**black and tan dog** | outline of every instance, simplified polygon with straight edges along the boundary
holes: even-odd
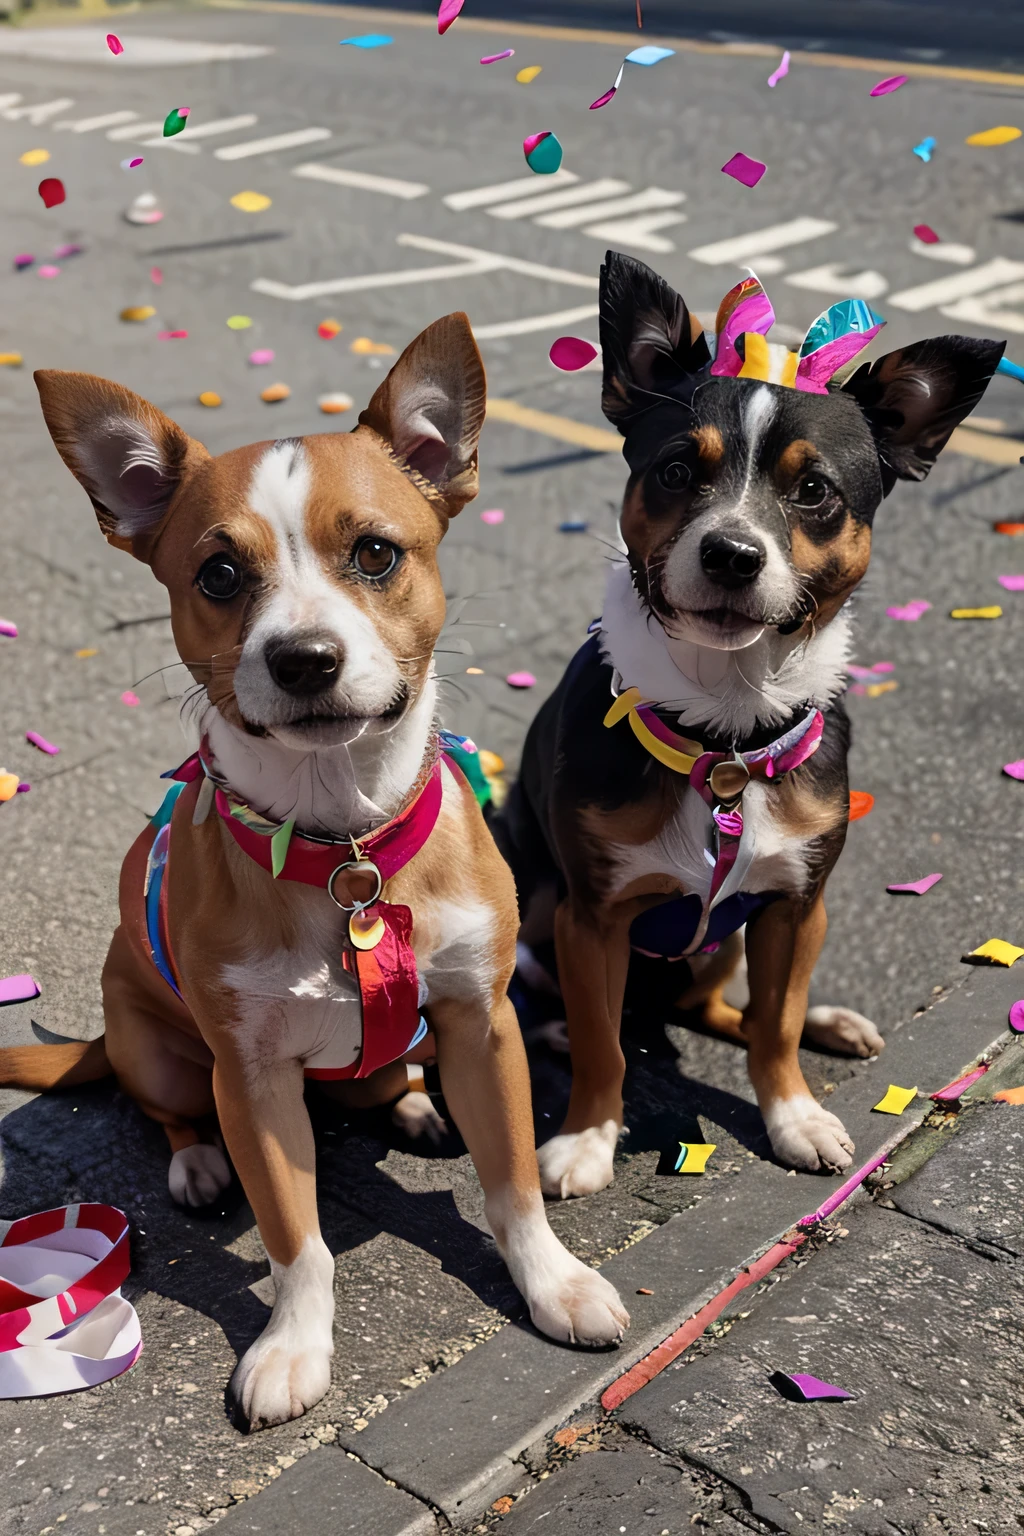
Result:
[[[531,727],[506,821],[528,940],[538,937],[538,913],[555,898],[554,934],[573,1065],[572,1093],[562,1132],[538,1150],[545,1193],[564,1196],[593,1192],[609,1183],[622,1117],[623,1056],[618,1035],[631,949],[689,963],[680,967],[680,1004],[704,1003],[706,1021],[748,1044],[750,1073],[776,1156],[797,1168],[847,1167],[854,1147],[842,1124],[811,1097],[796,1050],[808,1022],[832,1046],[866,1056],[883,1044],[873,1024],[846,1009],[808,1009],[808,985],[825,936],[824,885],[845,841],[849,807],[846,763],[850,731],[842,703],[849,638],[848,597],[867,571],[874,511],[898,479],[923,479],[955,427],[977,403],[1000,359],[1002,343],[952,336],[923,341],[863,366],[844,383],[795,382],[798,358],[757,335],[721,332],[715,366],[701,327],[678,296],[644,265],[609,252],[600,287],[604,412],[623,434],[630,472],[620,522],[626,557],[611,568],[602,619]],[[724,1003],[721,987],[740,961],[745,923],[750,1002],[742,1015]],[[853,300],[853,331],[881,321]],[[772,318],[766,297],[754,281],[752,303]]]

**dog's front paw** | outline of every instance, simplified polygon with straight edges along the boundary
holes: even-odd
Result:
[[[199,1208],[213,1204],[231,1183],[231,1170],[223,1151],[216,1145],[197,1144],[177,1150],[172,1156],[168,1172],[169,1193],[176,1204],[188,1208]]]
[[[815,1171],[822,1167],[840,1171],[850,1167],[854,1145],[841,1121],[822,1107],[809,1095],[802,1094],[788,1099],[778,1099],[763,1107],[763,1114],[774,1153],[780,1161],[792,1168]]]
[[[538,1148],[537,1154],[542,1192],[550,1197],[563,1199],[595,1193],[610,1184],[613,1178],[613,1157],[620,1130],[616,1120],[608,1119],[600,1126],[590,1127],[581,1132],[559,1134]]]
[[[325,1395],[330,1385],[333,1344],[321,1338],[308,1338],[309,1330],[293,1322],[276,1328],[273,1320],[237,1364],[229,1385],[229,1394],[237,1417],[252,1431],[283,1423],[302,1415]]]
[[[876,1056],[884,1047],[884,1041],[875,1025],[869,1020],[851,1009],[835,1006],[818,1006],[808,1009],[803,1034],[804,1040],[840,1054],[863,1057]]]
[[[437,1112],[428,1095],[420,1091],[410,1091],[397,1101],[392,1110],[392,1123],[413,1140],[425,1135],[436,1146],[448,1132],[447,1124]]]
[[[614,1286],[597,1272],[562,1249],[561,1260],[527,1299],[532,1321],[539,1331],[557,1340],[594,1348],[617,1342],[631,1321]]]

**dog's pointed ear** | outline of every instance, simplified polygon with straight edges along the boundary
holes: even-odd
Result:
[[[674,290],[647,266],[618,252],[608,251],[600,275],[600,337],[603,354],[602,406],[606,417],[624,433],[631,416],[653,403],[649,396],[667,394],[688,375],[695,374],[711,360],[701,324]]]
[[[380,436],[415,477],[428,498],[441,504],[449,517],[455,515],[478,492],[478,443],[486,409],[486,382],[484,368],[467,316],[459,311],[432,323],[409,344],[359,417],[359,428],[368,428]]]
[[[884,494],[888,495],[897,479],[921,480],[926,477],[956,426],[972,411],[982,397],[1005,349],[1005,342],[951,335],[925,340],[893,352],[858,369],[842,388],[860,404],[873,434],[879,454]]]
[[[149,402],[120,385],[90,374],[42,369],[34,374],[47,427],[59,454],[90,496],[102,531],[110,543],[146,561],[153,537],[185,477],[210,457],[205,448]]]

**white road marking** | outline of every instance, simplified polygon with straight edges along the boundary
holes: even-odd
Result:
[[[411,182],[343,168],[328,166],[317,163],[308,163],[294,168],[292,174],[298,177],[323,181],[360,190],[370,191],[406,200],[418,198],[430,192],[430,187],[425,184]]]
[[[905,290],[890,296],[888,303],[915,313],[978,294],[1024,277],[1024,263],[999,257],[968,271]]]
[[[473,327],[474,336],[478,341],[523,334],[574,324],[581,321],[593,319],[599,315],[599,305],[588,305],[554,313],[476,327]]]
[[[557,209],[576,206],[629,191],[629,183],[610,178],[606,178],[554,191],[546,191],[541,194],[487,208],[488,215],[501,219],[516,219]]]
[[[131,68],[204,63],[216,61],[246,59],[264,56],[275,50],[264,46],[195,42],[137,34],[130,36],[118,29],[126,46],[123,54],[115,59],[106,43],[107,27],[90,27],[74,25],[56,28],[13,28],[0,30],[0,57],[34,58],[73,63],[77,65],[97,63],[123,71]]]
[[[115,142],[136,139],[162,132],[163,124],[163,119],[154,122],[142,123],[137,122],[125,127],[119,127],[108,131],[106,135],[107,139]]]
[[[966,266],[970,265],[976,258],[975,250],[966,245],[943,241],[928,244],[914,237],[908,246],[912,253],[934,261]]]
[[[402,234],[397,237],[397,244],[433,252],[460,256],[465,259],[497,259],[503,268],[533,278],[596,290],[599,286],[599,277],[546,266],[509,256],[494,258],[492,253],[419,235]]]
[[[64,120],[55,125],[55,131],[71,131],[77,133],[89,132],[102,128],[108,128],[138,120],[138,112],[124,110],[111,112],[77,121]]]
[[[542,227],[557,229],[573,228],[592,223],[596,220],[651,210],[676,207],[685,200],[685,194],[650,186],[643,191],[597,203],[587,208],[572,208],[545,215],[534,221]]]
[[[1024,306],[1024,283],[1018,282],[985,294],[982,298],[965,298],[952,305],[942,307],[940,313],[957,321],[964,321],[985,328],[1024,334],[1024,313],[1016,306]],[[1000,305],[1013,306],[1000,309]]]
[[[326,139],[332,137],[330,129],[311,127],[262,139],[219,148],[214,153],[215,157],[222,160],[233,161],[273,152],[297,147]]]
[[[537,190],[538,177],[535,175],[502,183],[490,185],[447,195],[442,199],[446,206],[457,212],[507,201],[524,196]],[[544,185],[548,189],[577,182],[580,178],[568,171],[563,169],[542,178]]]
[[[839,262],[826,264],[787,276],[784,280],[789,285],[812,292],[871,300],[884,294],[888,289],[888,282],[882,274],[871,269],[855,274],[845,273],[845,263]]]
[[[172,147],[178,147],[184,142],[242,130],[254,126],[259,119],[253,113],[198,123],[194,127],[188,126],[179,134],[167,139],[160,136],[143,141],[150,146],[161,145]]]
[[[33,106],[10,107],[3,110],[2,114],[5,119],[12,121],[27,121],[33,126],[41,126],[60,113],[65,111],[74,105],[74,98],[60,98]]]
[[[614,244],[621,244],[656,253],[672,253],[676,248],[673,242],[654,232],[686,221],[686,214],[663,212],[643,215],[630,219],[606,221],[583,229],[582,233],[590,237]]]
[[[687,254],[693,259],[709,265],[740,264],[767,253],[805,242],[833,232],[839,227],[834,222],[808,217],[802,217],[741,235],[727,238],[692,250]]]
[[[4,113],[6,109],[15,105],[22,99],[20,93],[7,93],[0,96],[0,114]]]

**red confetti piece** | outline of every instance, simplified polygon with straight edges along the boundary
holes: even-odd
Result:
[[[928,224],[919,224],[914,226],[913,232],[917,239],[926,244],[933,244],[940,243],[940,237]]]
[[[179,329],[175,330],[169,330],[158,332],[158,339],[162,340],[177,339],[187,339],[189,332],[184,329]]]
[[[106,39],[107,45],[111,53],[116,56],[122,54],[124,50],[123,45],[119,39],[115,34],[107,34]]]
[[[38,192],[47,209],[64,203],[66,196],[64,184],[59,178],[49,177],[44,179],[39,183]]]

